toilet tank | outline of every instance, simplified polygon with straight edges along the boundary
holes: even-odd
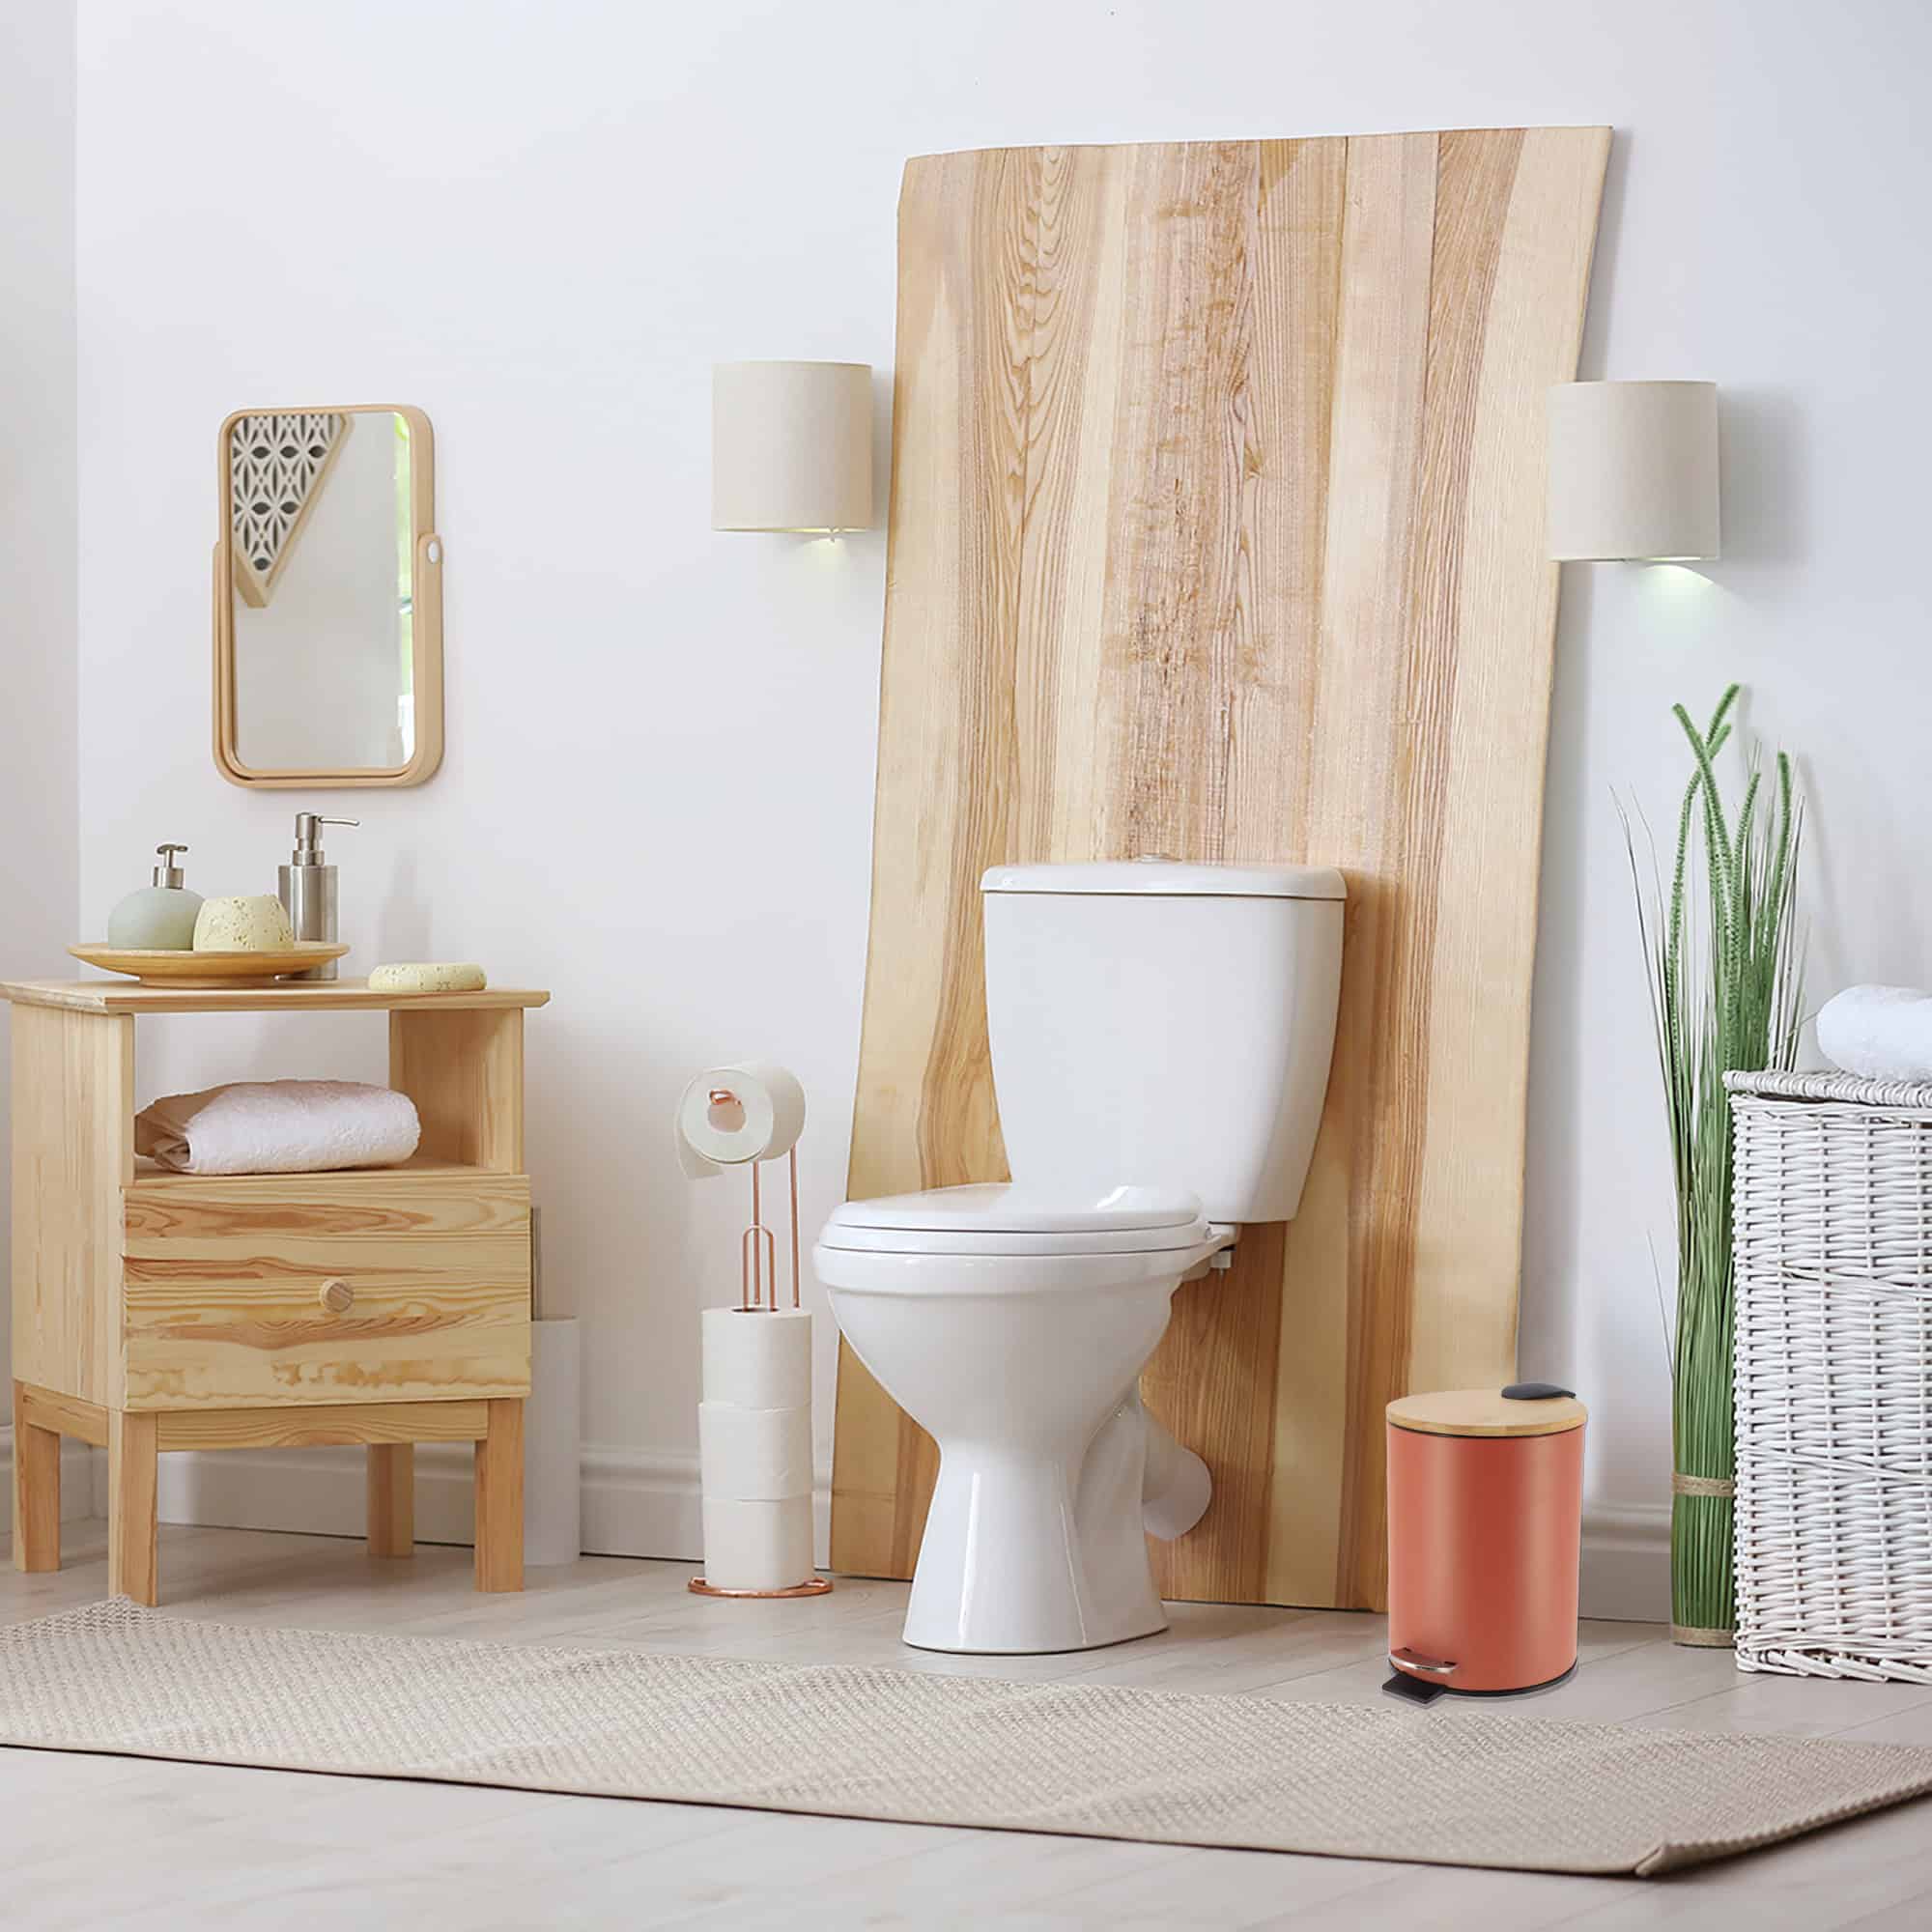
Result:
[[[1328,1080],[1339,996],[1345,891],[1340,872],[1321,867],[1208,866],[1151,861],[993,867],[981,879],[989,1037],[1000,1119],[1012,1178],[1040,1187],[1131,1184],[1179,1185],[1197,1193],[1210,1221],[1254,1223],[1293,1219],[1300,1202]]]

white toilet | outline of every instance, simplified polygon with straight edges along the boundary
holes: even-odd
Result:
[[[988,1026],[1001,1123],[1013,1180],[847,1203],[828,1219],[812,1254],[843,1335],[885,1390],[938,1441],[942,1463],[914,1577],[905,1642],[945,1652],[1031,1653],[1094,1648],[1165,1629],[1144,1535],[1178,1536],[1198,1521],[1212,1493],[1207,1466],[1142,1410],[1138,1376],[1165,1331],[1175,1286],[1217,1260],[1246,1223],[1290,1220],[1297,1209],[1321,1111],[1336,1024],[1344,910],[1343,878],[1330,868],[1220,867],[1146,862],[996,867],[982,878]]]

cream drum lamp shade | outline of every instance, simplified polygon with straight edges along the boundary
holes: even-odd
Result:
[[[1597,382],[1554,385],[1548,395],[1548,523],[1549,554],[1554,560],[1712,560],[1719,555],[1719,447],[1716,384],[1702,382]]]
[[[872,523],[871,371],[868,364],[781,360],[720,363],[713,369],[713,528],[719,530],[821,532],[868,527]]]

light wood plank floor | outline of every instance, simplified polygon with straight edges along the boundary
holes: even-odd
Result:
[[[1605,1881],[1176,1848],[0,1749],[0,1918],[45,1932],[64,1927],[220,1925],[504,1928],[549,1926],[1008,1926],[1025,1928],[1267,1926],[1368,1928],[1748,1926],[1751,1932],[1932,1926],[1932,1801],[1672,1881]],[[380,1562],[343,1539],[166,1526],[161,1558],[166,1608],[226,1620],[891,1665],[1350,1702],[1379,1696],[1383,1628],[1374,1616],[1177,1605],[1165,1635],[1074,1658],[981,1660],[921,1655],[897,1643],[904,1585],[848,1580],[822,1601],[725,1604],[688,1595],[689,1565],[597,1558],[532,1576],[523,1597],[476,1597],[468,1550],[423,1548],[412,1562]],[[1810,1683],[1740,1676],[1726,1655],[1672,1648],[1655,1626],[1596,1622],[1583,1630],[1582,1668],[1569,1685],[1536,1699],[1462,1708],[1715,1729],[1768,1729],[1932,1744],[1932,1687]],[[66,1570],[44,1577],[0,1573],[0,1623],[91,1601],[106,1593],[103,1525],[68,1523]]]

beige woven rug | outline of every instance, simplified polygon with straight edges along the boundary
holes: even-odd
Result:
[[[1759,1735],[1714,1735],[1434,1710],[1311,1704],[839,1666],[803,1667],[681,1656],[239,1627],[174,1618],[119,1601],[0,1629],[0,1742],[15,1746],[1159,1842],[1575,1873],[1655,1874],[1764,1845],[1932,1791],[1932,1748]]]

